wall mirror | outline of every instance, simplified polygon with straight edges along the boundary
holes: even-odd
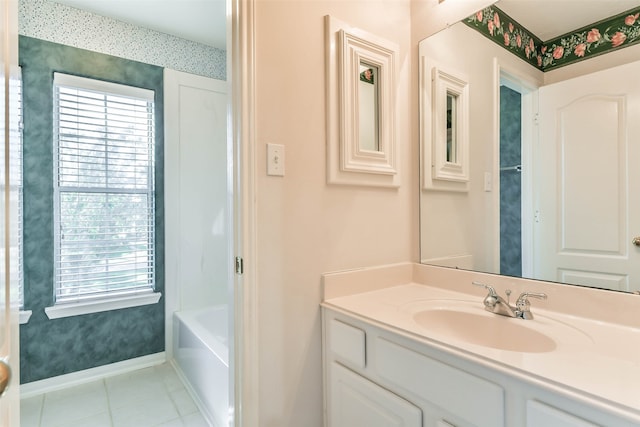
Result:
[[[457,93],[447,92],[445,97],[446,101],[445,106],[445,128],[446,132],[445,143],[445,161],[451,163],[456,163],[458,158],[457,150],[459,145],[458,140],[457,124],[459,123],[458,116],[460,97]]]
[[[358,89],[359,135],[358,142],[360,149],[376,152],[380,150],[379,125],[379,107],[378,83],[379,67],[362,61],[360,62],[359,85]]]
[[[549,2],[547,8],[534,1],[501,0],[419,42],[421,158],[420,221],[422,263],[627,292],[640,291],[640,223],[632,212],[640,207],[639,188],[632,161],[640,152],[635,136],[640,132],[632,111],[640,111],[640,90],[633,77],[640,72],[640,6],[637,1],[593,1],[589,10],[577,10],[568,2]],[[464,191],[454,182],[435,183],[432,167],[437,164],[430,143],[434,131],[432,75],[439,69],[455,70],[466,75],[469,91],[469,172]],[[454,132],[441,145],[444,164],[458,162]],[[446,109],[452,113],[460,106],[455,92],[446,92]],[[444,131],[454,131],[454,121],[449,121]]]
[[[352,26],[327,15],[326,19],[327,109],[327,154],[327,173],[328,183],[396,187],[400,184],[395,133],[395,103],[398,45]]]

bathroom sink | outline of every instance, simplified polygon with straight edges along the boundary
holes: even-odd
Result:
[[[540,353],[553,351],[556,347],[556,342],[546,334],[526,326],[526,322],[532,322],[536,320],[525,320],[496,315],[482,310],[474,312],[463,309],[447,308],[434,308],[421,311],[414,314],[414,320],[422,327],[428,330],[431,334],[440,335],[473,344],[497,349],[517,352]]]
[[[582,351],[588,348],[593,348],[594,342],[590,335],[570,322],[549,312],[543,313],[532,307],[534,318],[529,320],[498,315],[485,310],[481,300],[459,299],[415,299],[410,302],[401,305],[397,308],[427,336],[443,342],[455,341],[498,350],[526,353],[544,353],[556,351],[560,348],[567,351]]]

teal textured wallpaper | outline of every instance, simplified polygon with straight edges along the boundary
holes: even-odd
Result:
[[[521,126],[522,120],[521,95],[515,91],[505,86],[500,86],[500,93],[500,274],[521,277],[522,273],[521,210],[521,197],[522,175],[520,171],[512,168],[521,164],[521,137],[522,133]]]
[[[44,308],[53,305],[53,260],[54,256],[53,227],[53,72],[61,72],[155,90],[156,124],[156,176],[156,290],[164,293],[164,269],[163,128],[163,68],[27,37],[21,36],[19,40],[19,55],[23,78],[24,164],[24,265],[25,309],[34,311],[30,321],[20,327],[21,362],[21,384],[163,351],[164,347],[164,298],[157,304],[52,320],[47,319]]]

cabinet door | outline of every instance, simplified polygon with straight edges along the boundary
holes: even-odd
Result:
[[[528,400],[527,403],[527,427],[598,427],[598,426],[568,413],[552,407],[537,401]]]
[[[420,409],[404,399],[334,362],[331,367],[331,381],[329,393],[329,427],[422,427],[422,413]]]

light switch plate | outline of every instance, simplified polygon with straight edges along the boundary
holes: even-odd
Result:
[[[484,191],[487,192],[491,192],[493,189],[492,174],[489,172],[485,172],[484,175]]]
[[[274,144],[267,144],[267,175],[272,176],[284,176],[285,172],[285,152],[284,145]]]

